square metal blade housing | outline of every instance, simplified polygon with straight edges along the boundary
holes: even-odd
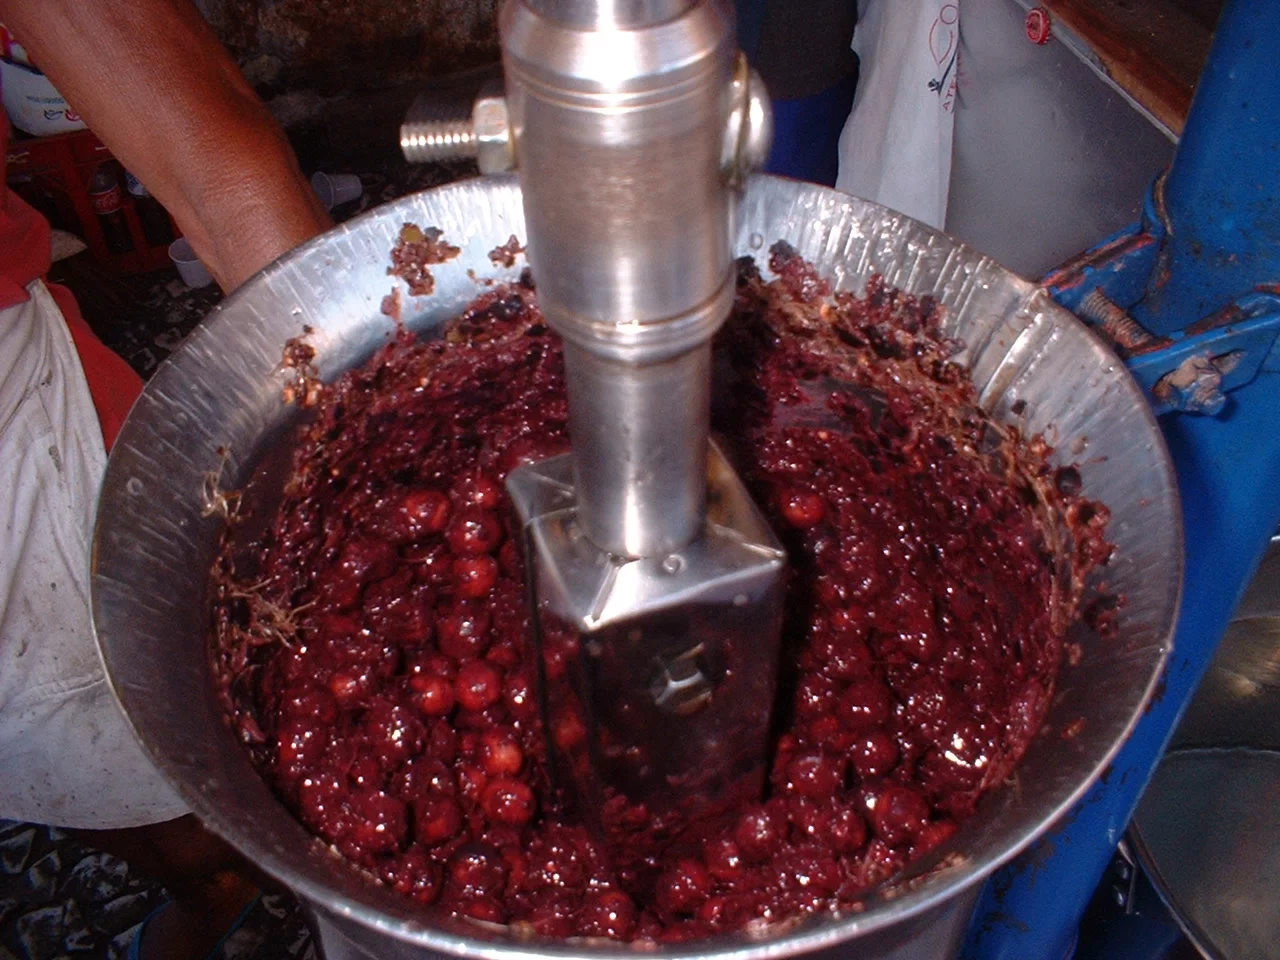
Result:
[[[540,664],[544,714],[556,767],[586,816],[611,835],[633,832],[676,834],[687,823],[762,793],[767,769],[768,735],[777,679],[786,555],[732,467],[712,443],[708,459],[708,508],[703,534],[673,556],[628,560],[597,549],[580,528],[571,453],[514,470],[506,482],[523,524]]]

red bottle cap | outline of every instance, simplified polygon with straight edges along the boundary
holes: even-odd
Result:
[[[1049,11],[1044,6],[1037,6],[1027,12],[1025,20],[1025,28],[1028,39],[1033,43],[1040,45],[1046,44],[1051,37],[1051,23]]]

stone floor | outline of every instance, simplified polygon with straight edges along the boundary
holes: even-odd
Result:
[[[0,821],[0,960],[123,960],[143,920],[166,900],[164,891],[131,873],[126,863],[81,845],[58,830],[43,826]],[[219,960],[316,960],[315,948],[295,902],[284,896],[265,896],[252,908],[242,924],[214,955]]]

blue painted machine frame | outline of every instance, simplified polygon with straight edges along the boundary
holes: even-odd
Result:
[[[1029,851],[994,876],[985,888],[964,954],[970,960],[1063,960],[1074,955],[1082,917],[1110,864],[1137,803],[1223,634],[1229,618],[1280,522],[1280,149],[1280,0],[1227,0],[1176,156],[1149,192],[1142,220],[1049,275],[1044,282],[1056,299],[1111,339],[1151,398],[1176,464],[1183,503],[1187,550],[1184,599],[1164,689],[1103,778],[1080,805]],[[1168,943],[1148,937],[1146,953],[1132,942],[1092,943],[1080,957],[1159,957]]]

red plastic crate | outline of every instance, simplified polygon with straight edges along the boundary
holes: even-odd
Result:
[[[91,207],[88,186],[99,166],[114,159],[109,150],[88,130],[46,137],[10,140],[7,157],[6,178],[11,189],[57,216],[54,223],[83,238],[92,256],[100,262],[124,273],[152,270],[169,264],[167,245],[151,246],[146,241],[132,195],[122,188],[122,209],[134,247],[132,251],[118,254],[108,251],[99,222]],[[174,238],[182,235],[170,218]]]

